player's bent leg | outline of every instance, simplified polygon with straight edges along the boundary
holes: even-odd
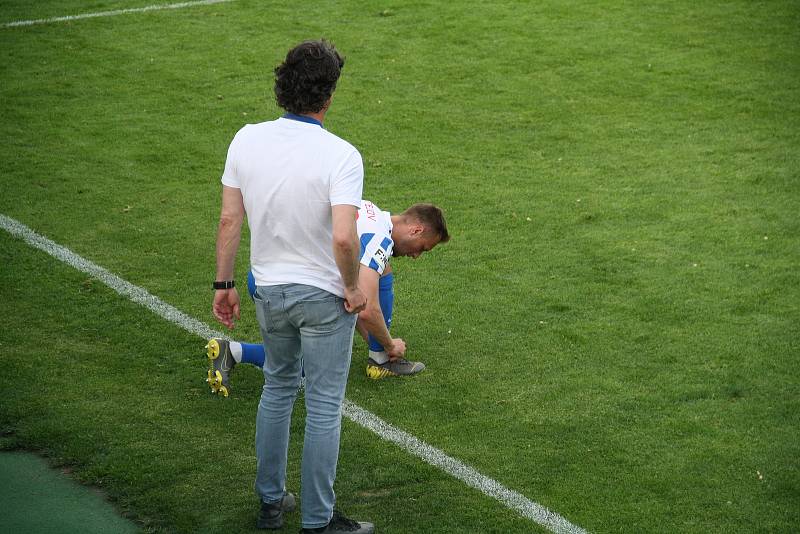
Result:
[[[263,369],[265,358],[265,353],[263,344],[241,343],[242,353],[240,363],[245,363],[250,364]]]
[[[239,363],[247,363],[263,369],[265,358],[265,352],[262,344],[241,343],[233,341],[229,342],[220,338],[211,338],[206,346],[209,365],[207,381],[213,393],[220,393],[227,397],[231,390],[229,381],[231,372],[234,366]]]
[[[404,359],[390,361],[383,348],[371,335],[369,341],[370,356],[367,362],[366,373],[368,377],[375,380],[393,376],[402,377],[410,376],[420,373],[426,368],[422,362],[415,362]],[[391,329],[393,306],[393,283],[394,277],[392,272],[379,279],[379,301],[387,329]]]
[[[393,283],[394,275],[392,273],[382,276],[379,280],[379,302],[384,321],[388,330],[391,331],[394,293],[393,290]],[[377,362],[382,363],[388,359],[385,353],[384,348],[373,335],[368,335],[368,344],[371,358]]]

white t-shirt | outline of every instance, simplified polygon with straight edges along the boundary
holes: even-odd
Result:
[[[375,270],[382,275],[392,254],[393,244],[391,237],[392,225],[390,213],[382,210],[368,200],[363,200],[361,208],[358,212],[357,229],[361,244],[360,263]]]
[[[244,126],[236,135],[229,148],[222,183],[241,190],[251,235],[251,268],[257,285],[307,284],[344,297],[344,287],[333,255],[332,206],[345,204],[360,207],[363,184],[363,166],[360,154],[352,145],[325,130],[318,124],[283,117],[273,121]]]

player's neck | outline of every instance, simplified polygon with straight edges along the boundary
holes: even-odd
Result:
[[[303,114],[306,116],[318,121],[320,124],[324,124],[324,119],[327,112],[330,107],[332,101],[332,97],[327,100],[325,104],[320,111],[311,113]]]
[[[323,108],[321,111],[314,113],[306,113],[301,115],[308,117],[317,121],[322,124],[324,123],[325,113],[326,115],[327,108]]]

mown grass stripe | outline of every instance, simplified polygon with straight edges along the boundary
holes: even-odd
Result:
[[[574,525],[558,514],[532,501],[523,495],[508,488],[408,433],[395,427],[368,411],[345,399],[343,413],[347,418],[379,436],[383,440],[393,443],[401,448],[500,502],[509,508],[553,532],[561,534],[586,534],[585,530]],[[205,339],[225,336],[161,300],[144,289],[128,282],[66,248],[40,235],[22,223],[0,213],[0,227],[34,247],[75,268],[100,280],[116,292],[149,309],[163,318]]]
[[[137,8],[130,8],[100,12],[40,19],[16,21],[2,24],[1,26],[6,28],[63,22],[92,18],[114,16],[126,14],[137,13],[170,9],[178,9],[202,5],[207,5],[234,1],[232,0],[197,0],[170,4],[154,5]]]

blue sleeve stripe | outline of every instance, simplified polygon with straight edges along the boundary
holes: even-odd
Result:
[[[388,238],[384,238],[380,245],[382,249],[387,250],[387,252],[389,248],[392,244],[392,240]]]
[[[369,268],[370,268],[376,271],[380,272],[380,267],[377,262],[373,259],[370,260]]]
[[[360,236],[360,256],[363,257],[365,252],[366,247],[371,240],[374,236],[374,233],[365,233]]]

